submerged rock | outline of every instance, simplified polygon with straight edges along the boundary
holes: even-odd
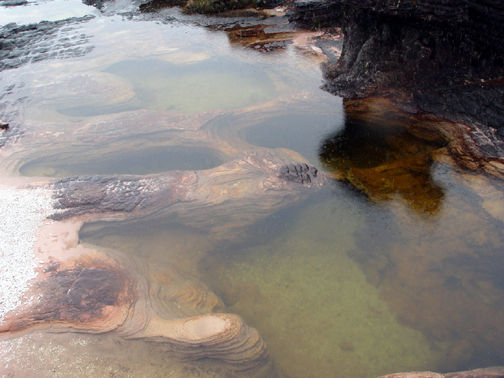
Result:
[[[443,374],[432,372],[417,372],[399,373],[384,375],[379,378],[443,378],[496,378],[504,376],[504,367],[488,367],[490,368],[474,369],[476,370],[456,372]]]
[[[341,5],[342,13],[337,23],[342,26],[345,36],[342,55],[338,61],[332,61],[325,66],[326,90],[348,98],[365,98],[371,96],[381,96],[389,98],[401,109],[413,115],[421,113],[432,114],[440,120],[452,121],[454,133],[460,133],[468,147],[461,151],[451,150],[463,166],[473,169],[481,169],[503,178],[504,141],[502,129],[504,122],[504,44],[502,40],[504,20],[503,2],[471,1],[438,2],[429,0],[400,2],[339,0],[333,3]],[[470,160],[483,164],[463,164]]]
[[[289,15],[290,20],[300,25],[310,28],[316,28],[332,26],[338,23],[338,21],[342,13],[342,5],[338,2],[327,0],[321,1],[315,0],[300,0],[295,1]]]
[[[434,122],[428,123],[434,131],[424,128],[419,132],[415,133],[411,130],[424,124],[421,119],[414,119],[396,109],[390,107],[389,103],[376,99],[366,99],[362,100],[345,100],[344,104],[347,117],[345,129],[323,141],[319,153],[320,159],[335,179],[346,181],[362,192],[372,201],[379,202],[390,200],[399,195],[411,208],[420,213],[435,214],[441,206],[444,195],[442,187],[435,182],[431,175],[431,168],[434,163],[434,156],[447,142],[434,132],[439,125]]]
[[[231,229],[237,229],[255,222],[299,199],[310,192],[310,188],[316,190],[324,186],[327,180],[326,176],[304,163],[290,163],[288,156],[276,156],[268,152],[245,152],[240,158],[221,165],[213,169],[198,171],[172,171],[156,175],[138,176],[79,176],[57,180],[54,184],[54,193],[55,207],[59,210],[51,217],[57,220],[68,219],[77,217],[88,220],[132,218],[154,213],[173,214],[188,225],[200,228],[210,227],[216,234]],[[217,226],[214,221],[217,217],[222,220]],[[247,209],[246,216],[238,209]]]
[[[248,327],[238,315],[206,312],[222,307],[217,297],[205,286],[196,282],[192,284],[179,274],[169,274],[169,280],[164,282],[166,296],[150,295],[149,286],[118,253],[114,258],[78,243],[78,231],[83,222],[67,221],[63,222],[46,222],[38,231],[38,237],[34,248],[37,252],[35,258],[40,260],[39,271],[25,295],[26,301],[7,313],[0,322],[0,338],[15,337],[21,332],[39,329],[54,332],[76,332],[98,334],[113,332],[127,339],[140,339],[157,343],[174,357],[184,360],[213,359],[229,370],[244,372],[251,375],[272,369],[266,345],[255,329]],[[155,302],[162,301],[162,307]]]

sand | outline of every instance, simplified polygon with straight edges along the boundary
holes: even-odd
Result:
[[[37,232],[45,220],[53,211],[51,191],[43,188],[31,189],[21,189],[0,187],[0,298],[0,322],[7,313],[20,305],[23,296],[27,290],[29,283],[36,275],[36,268],[38,264],[34,252],[34,247]]]

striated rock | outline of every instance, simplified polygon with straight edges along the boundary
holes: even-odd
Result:
[[[292,182],[303,184],[307,183],[311,183],[316,180],[318,173],[317,167],[310,166],[305,163],[301,164],[292,164],[284,166],[280,169],[280,173],[279,177]]]
[[[384,375],[379,378],[444,378],[495,378],[504,376],[504,367],[488,367],[490,368],[474,369],[476,370],[458,372],[442,374],[438,373],[430,372],[417,372],[399,373]]]
[[[253,49],[256,51],[265,52],[269,52],[278,50],[282,50],[292,43],[295,33],[287,31],[283,32],[268,32],[266,25],[255,25],[257,26],[241,27],[236,27],[226,30],[229,40],[233,44],[238,44],[244,47]]]
[[[159,205],[163,203],[167,205],[183,199],[185,193],[196,180],[194,173],[175,172],[163,177],[159,176],[140,176],[120,177],[86,176],[71,177],[59,180],[54,183],[54,198],[56,202],[55,208],[62,210],[53,215],[53,219],[62,219],[87,214],[123,214],[130,213],[136,210],[141,210],[154,204]]]
[[[187,0],[154,0],[146,2],[140,5],[139,8],[141,12],[153,12],[164,8],[171,7],[179,6],[182,7],[186,5],[187,4]]]
[[[204,358],[217,359],[228,365],[235,371],[245,372],[259,369],[269,363],[269,355],[264,342],[255,329],[248,327],[238,315],[213,313],[189,318],[170,321],[158,318],[152,319],[144,331],[132,337],[141,338],[149,341],[162,343],[171,353],[183,359],[196,360]]]
[[[34,329],[50,329],[57,332],[77,331],[87,333],[115,332],[123,337],[156,342],[172,356],[185,360],[212,359],[233,372],[244,372],[249,375],[275,376],[265,343],[255,329],[247,326],[240,317],[230,314],[213,313],[224,308],[222,301],[202,283],[172,270],[154,272],[149,283],[137,274],[133,268],[118,256],[116,261],[79,243],[78,232],[84,221],[136,218],[151,214],[158,216],[172,215],[190,225],[210,228],[219,239],[219,232],[233,230],[250,224],[299,199],[311,189],[321,188],[326,182],[325,175],[318,173],[316,169],[296,160],[297,155],[287,150],[273,152],[257,149],[243,152],[236,159],[212,169],[197,171],[170,171],[157,175],[135,176],[77,176],[40,184],[53,190],[54,207],[53,222],[45,224],[39,231],[39,238],[35,248],[39,254],[42,269],[27,295],[37,299],[9,313],[0,325],[0,336],[14,336],[20,331]],[[218,229],[213,224],[216,218],[220,219]]]
[[[294,2],[293,6],[289,14],[289,20],[303,26],[310,28],[315,28],[333,26],[339,23],[339,20],[342,14],[342,5],[341,3],[329,0],[322,1],[312,0],[299,0]]]
[[[384,96],[392,100],[401,109],[411,114],[427,113],[463,126],[458,127],[471,151],[464,151],[460,160],[497,161],[499,168],[504,156],[504,146],[502,126],[504,119],[504,44],[501,37],[503,33],[504,5],[503,1],[447,1],[441,2],[428,0],[391,2],[379,0],[360,1],[350,0],[339,0],[342,10],[340,21],[345,37],[341,58],[325,65],[326,89],[346,98],[364,98],[370,96]],[[485,164],[481,168],[492,174],[502,175],[501,169]],[[460,152],[452,150],[456,156]],[[476,167],[467,165],[471,170]]]
[[[173,269],[169,269],[168,271],[156,272],[151,275],[149,279],[149,295],[156,312],[166,317],[178,317],[191,316],[197,314],[204,314],[222,311],[224,309],[224,305],[220,298],[205,285],[197,280],[189,277],[184,277]]]
[[[442,378],[445,376],[442,374],[429,371],[424,371],[422,372],[416,372],[400,373],[390,374],[379,377],[380,378]]]
[[[41,259],[41,269],[26,296],[27,300],[15,310],[11,310],[0,322],[0,338],[16,336],[21,331],[37,329],[49,329],[53,332],[70,332],[95,333],[115,332],[125,338],[158,342],[171,356],[184,360],[214,359],[229,370],[246,372],[252,374],[269,368],[269,356],[266,346],[256,330],[249,327],[236,315],[204,312],[222,308],[222,302],[205,286],[173,272],[169,272],[156,280],[163,283],[164,290],[158,292],[155,286],[150,289],[146,281],[136,274],[132,268],[88,247],[78,243],[78,231],[83,222],[51,222],[41,227],[36,245],[37,258]]]
[[[112,260],[102,255],[93,254],[65,261],[55,261],[46,265],[44,273],[39,276],[33,289],[39,298],[36,304],[17,314],[8,315],[0,325],[0,333],[7,332],[11,333],[34,327],[49,327],[63,331],[78,331],[92,333],[101,333],[114,330],[126,320],[128,312],[134,301],[133,282],[123,269]]]
[[[76,217],[88,220],[119,219],[143,216],[154,213],[165,216],[169,214],[177,216],[179,220],[191,226],[201,228],[211,228],[217,235],[225,230],[234,229],[249,225],[309,193],[309,189],[319,189],[326,183],[327,177],[305,164],[291,164],[292,172],[281,168],[289,165],[292,160],[288,156],[274,155],[268,152],[245,152],[241,158],[221,165],[212,169],[194,172],[186,171],[172,171],[157,175],[108,177],[104,176],[79,176],[59,180],[54,183],[54,197],[58,211],[51,217],[58,220]],[[220,222],[213,222],[218,218]]]
[[[94,16],[85,16],[78,18],[71,18],[66,20],[54,21],[43,21],[37,24],[19,26],[15,24],[9,24],[0,28],[0,71],[15,68],[28,63],[49,59],[60,59],[83,56],[92,51],[93,47],[88,44],[90,37],[80,32],[76,32],[72,26],[89,21]]]

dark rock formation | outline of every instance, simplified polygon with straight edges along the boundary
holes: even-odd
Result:
[[[188,0],[154,0],[146,2],[140,5],[139,8],[141,12],[151,12],[156,11],[163,8],[179,6],[182,7],[186,5],[187,1]]]
[[[341,3],[328,0],[319,1],[317,0],[297,0],[289,13],[289,20],[295,22],[302,26],[310,28],[315,28],[332,26],[339,23],[342,12],[342,7]]]
[[[288,181],[303,184],[308,183],[312,183],[317,177],[318,172],[317,168],[308,165],[304,163],[299,164],[293,164],[287,165],[281,168],[279,177]]]
[[[93,176],[85,176],[71,177],[59,180],[54,185],[54,198],[56,202],[55,208],[64,210],[53,215],[52,219],[63,219],[79,215],[104,213],[109,214],[120,214],[129,213],[151,206],[155,203],[168,205],[182,199],[182,194],[178,192],[178,184],[185,181],[187,185],[186,190],[190,189],[189,185],[196,180],[193,173],[173,172],[165,177],[155,176],[143,177],[139,176],[121,177]]]
[[[401,109],[411,113],[430,113],[442,119],[468,126],[464,134],[472,146],[474,159],[486,161],[495,160],[501,161],[504,156],[504,44],[504,1],[469,0],[449,1],[417,0],[392,1],[378,0],[359,1],[355,0],[340,0],[333,2],[343,7],[339,20],[345,35],[342,55],[338,62],[331,62],[325,66],[326,89],[347,98],[362,98],[370,96],[382,96],[391,98]]]
[[[0,28],[0,71],[18,67],[24,64],[49,59],[58,59],[82,56],[90,52],[94,48],[89,43],[89,36],[77,32],[70,26],[89,21],[93,16],[82,17],[56,21],[43,21],[37,24],[19,26],[16,24],[9,24]]]
[[[4,0],[0,1],[0,6],[8,7],[19,6],[28,4],[28,1],[26,0]]]
[[[37,326],[42,327],[50,325],[58,325],[62,329],[83,331],[91,333],[107,332],[116,328],[126,320],[130,308],[134,302],[134,283],[125,271],[111,260],[105,258],[91,257],[82,258],[51,264],[45,269],[44,278],[35,284],[41,300],[35,305],[15,316],[8,318],[5,322],[0,324],[0,333],[7,332],[14,332]]]

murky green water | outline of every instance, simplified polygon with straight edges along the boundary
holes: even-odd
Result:
[[[26,95],[30,98],[22,110],[27,127],[32,127],[10,163],[24,176],[61,177],[78,174],[147,174],[178,170],[210,170],[246,151],[275,153],[280,148],[297,152],[312,164],[325,169],[330,178],[326,187],[300,202],[294,201],[280,211],[273,211],[248,224],[215,233],[215,222],[219,222],[211,208],[196,209],[201,226],[197,228],[183,216],[153,217],[125,222],[88,224],[80,231],[81,241],[121,251],[153,287],[160,274],[173,270],[185,280],[200,283],[223,301],[220,310],[239,314],[262,335],[268,345],[280,377],[368,377],[400,371],[423,370],[449,371],[504,364],[504,282],[502,278],[504,235],[504,195],[500,183],[459,171],[435,157],[439,146],[417,140],[402,129],[384,130],[372,124],[356,124],[348,117],[345,125],[342,101],[321,91],[318,64],[292,50],[270,56],[230,48],[225,34],[176,23],[166,25],[102,17],[81,27],[94,36],[95,50],[89,56],[67,61],[49,61],[0,74],[5,82],[26,82],[12,97]],[[93,374],[105,375],[104,367],[117,357],[119,374],[154,375],[166,370],[163,354],[149,343],[110,340],[103,335],[107,359],[98,364]],[[140,349],[139,359],[152,359],[143,369],[130,350]],[[67,355],[57,368],[77,369]],[[175,377],[183,370],[190,376],[190,363],[171,371]],[[170,305],[157,298],[159,311]],[[257,192],[258,204],[265,194]],[[220,376],[207,370],[208,376]]]

